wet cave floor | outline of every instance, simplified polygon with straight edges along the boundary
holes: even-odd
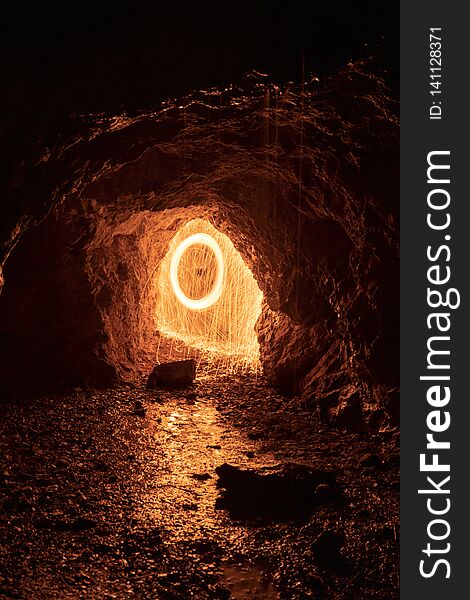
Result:
[[[0,522],[0,598],[37,598],[290,599],[327,598],[364,600],[398,598],[399,477],[398,438],[394,430],[376,435],[343,432],[322,428],[296,398],[284,399],[260,377],[234,375],[202,378],[190,390],[162,391],[129,386],[100,391],[78,389],[69,394],[35,398],[7,400],[1,403]],[[323,483],[284,514],[265,511],[254,496],[250,505],[251,488],[231,490],[251,511],[245,515],[229,503],[220,506],[217,468],[226,463],[265,474],[289,463],[315,469],[333,478],[333,483]]]

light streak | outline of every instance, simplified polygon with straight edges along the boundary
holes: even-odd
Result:
[[[204,310],[210,307],[219,300],[223,290],[224,278],[224,261],[222,252],[216,240],[211,236],[205,233],[196,233],[183,240],[178,246],[171,257],[170,266],[170,281],[174,292],[179,301],[186,307],[192,310]],[[217,266],[217,272],[214,284],[210,292],[202,298],[197,299],[189,298],[182,290],[179,282],[178,271],[181,259],[187,249],[196,244],[201,244],[206,246],[212,250],[216,258]]]
[[[170,339],[183,342],[190,356],[190,349],[201,351],[205,361],[224,364],[227,371],[240,367],[257,370],[259,363],[259,344],[256,331],[256,323],[260,315],[263,296],[252,273],[229,238],[203,219],[194,219],[183,226],[176,232],[160,265],[156,279],[156,325],[159,332]]]

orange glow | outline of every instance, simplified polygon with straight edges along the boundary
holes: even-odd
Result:
[[[158,296],[157,305],[157,328],[164,335],[182,341],[188,346],[203,351],[209,359],[211,354],[216,359],[225,358],[230,364],[257,368],[259,361],[259,345],[255,329],[256,322],[261,314],[262,294],[251,272],[229,238],[203,219],[194,219],[181,228],[172,239],[168,251],[161,264],[157,279]]]
[[[197,233],[188,237],[181,242],[173,252],[170,263],[170,281],[174,292],[178,300],[187,308],[194,310],[203,310],[208,308],[218,301],[223,291],[224,279],[224,261],[222,252],[216,240],[206,233]],[[217,266],[215,281],[213,286],[209,293],[200,298],[189,298],[182,290],[180,285],[178,272],[181,259],[186,250],[197,244],[206,246],[214,252],[216,258]],[[197,257],[194,257],[192,266],[185,275],[186,278],[193,278],[193,274],[197,269]],[[203,261],[202,268],[207,268]]]

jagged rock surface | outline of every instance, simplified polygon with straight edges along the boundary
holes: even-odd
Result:
[[[398,364],[398,129],[393,107],[382,82],[356,65],[322,82],[307,82],[303,96],[295,86],[281,90],[261,78],[250,78],[237,88],[201,91],[152,113],[130,118],[100,116],[76,118],[66,125],[56,146],[34,160],[13,167],[5,189],[7,212],[3,221],[0,244],[4,283],[0,301],[0,376],[4,387],[95,384],[134,380],[152,358],[155,296],[151,279],[175,230],[192,218],[208,218],[231,239],[255,277],[267,301],[258,325],[262,364],[267,377],[287,393],[300,394],[330,422],[348,427],[344,404],[350,396],[361,405],[354,415],[354,428],[364,426],[373,413],[377,424],[396,419]]]

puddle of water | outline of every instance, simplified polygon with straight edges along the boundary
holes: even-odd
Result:
[[[247,450],[255,450],[255,443],[224,423],[212,401],[202,400],[189,405],[182,399],[170,399],[166,403],[148,407],[143,434],[148,436],[141,462],[141,471],[137,477],[142,483],[142,493],[136,507],[139,519],[165,525],[173,540],[191,539],[207,533],[208,529],[219,533],[221,537],[235,537],[239,535],[238,527],[229,522],[224,514],[214,508],[219,492],[216,486],[217,479],[215,468],[225,462],[242,466],[254,465],[246,456]]]
[[[147,411],[139,435],[141,439],[140,471],[136,474],[140,492],[134,502],[134,516],[141,522],[149,523],[160,528],[166,545],[191,552],[196,541],[212,540],[226,558],[221,564],[216,561],[212,569],[214,574],[221,577],[220,584],[229,591],[233,600],[278,600],[279,594],[272,583],[264,574],[264,570],[247,562],[232,565],[230,555],[238,548],[250,548],[252,531],[246,524],[232,520],[225,512],[215,508],[219,492],[215,468],[226,462],[244,468],[266,467],[277,462],[271,454],[260,452],[260,442],[249,438],[226,420],[217,409],[215,400],[207,396],[189,404],[183,397],[167,397],[163,403],[146,405]]]
[[[231,597],[235,600],[277,600],[281,597],[270,581],[266,579],[262,572],[255,566],[246,563],[239,565],[228,565],[223,568],[221,581],[226,589],[231,593]]]

